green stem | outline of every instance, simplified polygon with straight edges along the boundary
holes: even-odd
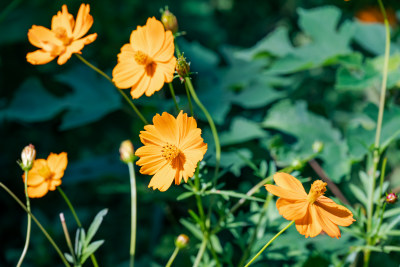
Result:
[[[67,196],[61,188],[62,187],[57,187],[57,189],[67,204],[79,228],[82,228],[82,225],[72,204]],[[91,254],[90,256],[92,263],[94,267],[98,267],[98,263],[96,258],[94,254]]]
[[[371,245],[372,238],[369,234],[372,230],[373,204],[373,193],[375,188],[376,180],[376,172],[378,167],[380,155],[380,140],[382,124],[384,109],[386,92],[388,71],[389,58],[390,50],[390,28],[385,9],[382,0],[377,0],[384,19],[385,31],[385,50],[383,68],[383,73],[380,96],[379,109],[377,123],[373,156],[373,167],[371,189],[371,195],[369,200],[369,204],[367,218],[367,245]],[[371,251],[367,248],[364,252],[364,266],[366,267],[369,265],[370,255]]]
[[[383,191],[383,185],[385,174],[387,162],[387,158],[384,158],[383,162],[382,163],[380,178],[379,191],[379,202],[377,206],[377,210],[376,213],[379,216],[381,208],[381,203]],[[386,205],[386,204],[387,203],[383,204]]]
[[[105,73],[93,65],[85,59],[79,54],[75,54],[82,62],[95,71],[104,77],[117,88],[119,92],[127,102],[132,108],[144,124],[149,124],[147,121],[138,109],[129,98],[120,88],[116,87],[114,83],[110,77]]]
[[[171,94],[175,105],[175,107],[178,113],[180,111],[176,98],[174,90],[174,89],[171,81],[170,83],[168,83],[170,91]]]
[[[260,227],[263,219],[267,211],[269,204],[273,197],[273,195],[271,194],[267,194],[262,210],[259,216],[258,222],[255,228],[249,243],[240,261],[238,266],[243,266],[249,255],[252,247],[257,238],[257,234],[258,230]]]
[[[176,257],[177,256],[180,249],[177,247],[175,247],[175,249],[168,261],[166,265],[166,267],[170,267],[174,261]]]
[[[137,212],[137,199],[135,175],[134,166],[132,161],[128,163],[130,179],[131,191],[131,231],[130,252],[130,267],[133,267],[134,265],[135,248],[136,242],[136,234]]]
[[[289,224],[278,233],[270,240],[267,243],[248,263],[244,266],[246,267],[250,266],[261,254],[271,243],[285,231],[292,225],[293,225],[295,221],[291,221]]]
[[[191,94],[191,95],[196,103],[200,108],[202,110],[208,121],[212,132],[215,144],[216,154],[216,161],[214,177],[213,179],[214,183],[215,183],[218,177],[219,165],[220,165],[221,149],[220,143],[216,127],[212,118],[208,111],[201,102],[197,96],[193,86],[189,77],[185,77],[185,82]]]
[[[186,83],[185,82],[185,87],[188,100],[189,107],[191,114],[192,117],[194,117],[193,107],[190,95],[190,92],[188,88]]]
[[[208,240],[209,239],[204,236],[203,235],[203,239],[199,250],[194,263],[193,266],[194,267],[198,267],[198,265],[199,265],[205,251]]]
[[[66,241],[72,257],[73,259],[74,266],[80,265],[79,264],[76,258],[73,247],[68,230],[65,220],[64,214],[62,213],[60,213],[60,219],[62,226]]]
[[[21,266],[27,252],[30,240],[31,226],[31,216],[29,213],[31,210],[30,205],[30,201],[27,190],[27,185],[28,175],[29,171],[25,171],[24,189],[26,200],[26,206],[28,211],[29,211],[27,215],[27,228],[26,239],[23,251],[17,264],[17,267],[19,267]]]
[[[51,237],[48,233],[40,223],[37,219],[28,209],[18,198],[12,191],[7,188],[4,184],[0,182],[0,187],[2,187],[18,204],[30,215],[33,220],[49,241],[53,246],[56,251],[59,255],[65,266],[70,267],[71,267],[65,258],[63,254],[59,248]]]

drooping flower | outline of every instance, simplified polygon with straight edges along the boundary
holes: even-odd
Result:
[[[36,159],[31,170],[29,171],[27,183],[28,187],[28,196],[31,198],[38,198],[42,197],[47,194],[48,191],[54,191],[57,186],[61,185],[61,179],[67,166],[68,161],[66,151],[59,154],[51,153],[50,154],[47,159]],[[25,180],[24,174],[23,176],[24,180]]]
[[[298,232],[306,237],[314,237],[318,235],[323,231],[331,237],[339,238],[341,234],[338,226],[349,226],[354,221],[352,212],[343,206],[337,204],[333,201],[323,195],[325,193],[327,184],[320,180],[316,180],[312,185],[308,195],[305,191],[301,182],[291,175],[284,173],[275,173],[274,180],[277,186],[267,184],[266,189],[271,193],[279,197],[276,203],[279,212],[286,220],[294,220]]]
[[[72,15],[69,13],[66,5],[62,5],[62,10],[52,17],[51,30],[41,26],[33,25],[31,29],[28,32],[28,38],[31,44],[41,49],[28,53],[26,57],[28,62],[35,65],[45,64],[58,57],[57,63],[60,65],[65,64],[74,52],[80,54],[84,46],[93,42],[97,37],[96,33],[83,37],[89,30],[93,23],[93,17],[89,14],[90,8],[89,4],[81,4],[75,21]]]
[[[153,17],[148,19],[146,25],[142,27],[138,26],[131,34],[129,44],[125,44],[118,55],[118,63],[113,70],[113,81],[118,88],[123,89],[131,88],[131,95],[134,100],[143,95],[150,96],[161,89],[165,83],[170,83],[173,79],[176,62],[174,55],[174,37],[170,30],[165,31],[163,24]]]
[[[175,184],[179,185],[182,177],[186,183],[188,179],[193,176],[198,162],[202,160],[208,145],[204,143],[201,137],[201,129],[197,128],[196,120],[181,111],[177,118],[165,112],[160,116],[158,113],[153,119],[153,125],[147,125],[144,127],[145,131],[141,131],[140,138],[144,146],[137,149],[135,155],[141,158],[135,164],[142,166],[140,170],[141,174],[154,175],[148,186],[161,191],[166,191],[175,179]]]

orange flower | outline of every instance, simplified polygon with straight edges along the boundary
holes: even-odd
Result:
[[[28,196],[31,198],[39,198],[44,196],[49,190],[54,191],[57,186],[61,185],[61,179],[67,166],[68,161],[66,152],[63,152],[59,154],[50,153],[47,160],[43,159],[36,159],[31,170],[29,171],[27,183],[28,187]],[[23,175],[25,181],[25,175]]]
[[[131,88],[131,94],[133,99],[137,99],[145,93],[147,97],[153,95],[155,91],[159,91],[163,86],[165,82],[170,83],[173,79],[176,62],[174,55],[174,38],[171,31],[165,31],[163,24],[153,17],[148,19],[146,25],[142,27],[138,26],[136,30],[132,31],[129,44],[125,44],[121,49],[121,53],[118,56],[118,63],[113,70],[113,81],[118,88],[123,89]]]
[[[382,13],[378,7],[370,6],[362,9],[357,12],[355,16],[357,19],[365,23],[382,23],[384,22],[384,18],[382,14]],[[388,19],[390,25],[395,26],[397,23],[396,15],[394,10],[390,8],[387,8],[386,11]]]
[[[90,5],[81,4],[75,21],[73,17],[68,11],[66,5],[62,5],[62,11],[59,11],[52,19],[51,30],[41,26],[33,25],[31,29],[28,32],[28,38],[31,44],[41,49],[27,54],[27,61],[32,64],[36,65],[45,64],[59,56],[57,63],[60,65],[66,63],[73,53],[80,53],[84,46],[93,42],[97,38],[97,34],[95,33],[82,38],[86,34],[93,24],[93,18],[89,13],[90,9]]]
[[[148,186],[161,191],[166,191],[171,185],[173,180],[175,180],[175,184],[179,185],[183,176],[184,182],[187,182],[188,178],[193,176],[198,162],[202,160],[208,145],[204,143],[201,137],[201,129],[197,128],[196,120],[192,117],[189,117],[181,111],[176,119],[171,115],[165,112],[160,116],[158,113],[153,119],[154,125],[147,125],[144,127],[145,131],[141,131],[140,138],[144,146],[136,150],[135,156],[140,157],[136,164],[142,166],[140,170],[141,174],[154,175]]]
[[[327,184],[320,180],[316,180],[312,185],[308,195],[307,195],[301,182],[291,175],[284,173],[275,173],[274,180],[278,186],[270,185],[266,185],[266,189],[271,193],[279,197],[276,203],[279,212],[286,220],[295,220],[295,224],[298,232],[306,237],[314,237],[318,235],[323,231],[331,237],[339,238],[341,236],[340,231],[337,225],[344,226],[349,226],[354,221],[352,213],[346,208],[337,204],[323,195],[325,193]]]

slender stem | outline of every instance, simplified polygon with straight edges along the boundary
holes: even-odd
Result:
[[[273,195],[271,194],[267,194],[261,213],[260,212],[259,218],[253,233],[250,241],[245,251],[242,256],[238,266],[243,266],[249,255],[251,251],[252,245],[253,247],[255,240],[256,242],[257,234],[258,230],[267,211],[269,204],[273,197]]]
[[[12,2],[8,4],[6,8],[4,8],[0,15],[0,23],[4,20],[13,9],[16,8],[21,1],[22,0],[13,0]]]
[[[57,189],[65,201],[69,208],[79,228],[82,228],[82,225],[78,217],[74,208],[69,199],[61,188],[62,187],[57,187]]]
[[[380,179],[379,190],[379,202],[377,206],[377,210],[376,213],[379,217],[381,206],[381,200],[383,192],[383,185],[385,174],[387,162],[387,158],[384,158],[381,169]],[[383,204],[386,205],[386,204],[387,203]]]
[[[180,249],[177,247],[175,247],[175,249],[168,261],[166,265],[166,267],[170,267],[174,261],[179,252]]]
[[[172,83],[171,81],[170,83],[168,83],[170,91],[171,94],[175,105],[175,107],[178,112],[180,111],[176,98],[174,90]]]
[[[147,121],[138,109],[129,98],[120,88],[116,87],[114,83],[110,77],[105,73],[93,65],[85,59],[79,54],[75,54],[82,62],[92,69],[97,72],[104,77],[117,88],[119,92],[127,102],[132,108],[144,124],[149,124]]]
[[[261,254],[271,243],[285,231],[292,225],[293,225],[295,221],[291,221],[289,224],[278,233],[270,240],[267,243],[250,261],[245,265],[245,267],[250,266]]]
[[[381,0],[377,0],[384,19],[385,31],[385,50],[383,68],[383,73],[380,96],[379,109],[377,123],[373,156],[373,168],[371,188],[371,195],[369,201],[369,205],[367,217],[367,233],[371,233],[373,212],[373,193],[375,188],[376,180],[376,172],[378,167],[380,155],[380,140],[382,124],[384,109],[386,92],[388,71],[389,58],[390,50],[390,28],[385,8]],[[367,248],[364,252],[364,266],[366,267],[369,265],[370,255],[371,251]],[[371,236],[367,234],[367,244],[370,245],[372,240]]]
[[[61,188],[60,185],[57,189],[67,204],[79,228],[82,228],[82,225],[72,204],[67,196]],[[91,260],[94,267],[98,267],[98,263],[96,258],[94,254],[94,253],[90,255]]]
[[[193,266],[193,267],[197,267],[199,265],[205,251],[208,240],[209,239],[204,236],[203,235],[203,239],[199,250],[194,263]]]
[[[73,259],[74,265],[75,266],[79,264],[77,261],[72,244],[68,230],[65,220],[64,214],[62,213],[59,214],[59,215],[65,237],[66,239],[67,245],[70,251],[71,255]]]
[[[129,162],[128,164],[130,177],[131,193],[131,231],[130,252],[130,267],[133,267],[134,265],[135,248],[136,242],[136,234],[137,212],[137,199],[135,175],[134,167],[133,162]]]
[[[186,83],[185,82],[185,87],[188,100],[189,107],[191,114],[192,117],[194,117],[193,107],[191,99],[190,92],[188,88]]]
[[[53,246],[56,251],[59,255],[65,266],[70,267],[71,267],[65,258],[63,254],[59,248],[51,237],[45,229],[40,223],[37,219],[27,208],[18,198],[11,190],[2,183],[0,181],[0,187],[2,187],[18,204],[30,215],[33,220],[49,241]]]
[[[185,77],[185,83],[191,94],[191,95],[196,103],[200,108],[202,110],[208,121],[212,132],[215,144],[216,152],[216,161],[214,177],[213,180],[215,184],[217,177],[218,179],[218,174],[220,162],[221,152],[221,148],[219,139],[216,127],[212,118],[208,111],[201,102],[197,96],[193,86],[189,77]]]
[[[31,226],[31,216],[28,212],[27,217],[27,228],[26,239],[23,251],[17,264],[17,267],[19,267],[21,266],[27,252],[30,240]],[[31,210],[30,205],[30,201],[27,190],[27,185],[28,175],[29,171],[25,171],[24,189],[26,200],[26,206],[28,211],[30,212]]]

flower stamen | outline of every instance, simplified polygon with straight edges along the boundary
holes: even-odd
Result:
[[[321,196],[326,192],[326,189],[327,183],[326,183],[321,180],[316,180],[311,186],[311,188],[307,197],[308,202],[311,204],[312,204]]]
[[[52,177],[52,173],[48,166],[43,166],[42,168],[38,170],[39,175],[43,177],[46,180],[50,179]]]
[[[142,51],[138,50],[139,51],[135,51],[134,56],[135,61],[140,65],[147,65],[148,63],[148,56],[144,53]]]
[[[61,27],[57,27],[54,31],[56,37],[63,42],[64,45],[67,46],[72,42],[72,38],[69,38],[67,32],[65,28]]]
[[[162,150],[162,156],[168,161],[170,161],[174,159],[179,156],[180,152],[180,151],[175,145],[169,144],[167,142],[167,144],[163,146],[161,152]]]

